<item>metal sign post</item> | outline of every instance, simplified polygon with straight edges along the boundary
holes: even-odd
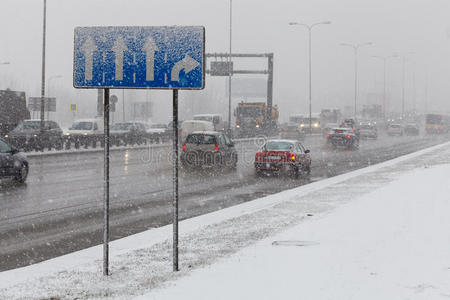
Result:
[[[178,89],[203,89],[205,84],[205,28],[201,26],[164,26],[162,27],[76,27],[74,33],[74,88],[99,88],[99,96],[104,88],[104,163],[104,220],[103,275],[109,274],[109,134],[109,114],[111,110],[110,104],[116,104],[116,99],[110,99],[109,89],[141,88],[150,89],[168,89],[173,90],[173,177],[173,229],[173,270],[178,272],[178,122]]]
[[[109,190],[109,173],[110,167],[109,144],[110,140],[109,136],[110,132],[109,127],[109,90],[107,87],[104,91],[104,232],[103,241],[104,239],[103,248],[103,275],[109,275]]]
[[[179,271],[178,262],[178,202],[179,198],[178,187],[178,133],[178,90],[174,88],[173,93],[173,156],[172,154],[173,162],[173,271]]]

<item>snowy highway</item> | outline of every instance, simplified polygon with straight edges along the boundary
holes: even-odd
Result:
[[[103,211],[103,153],[99,151],[64,154],[30,156],[30,170],[29,179],[25,185],[13,185],[5,180],[0,186],[0,203],[1,207],[0,222],[0,271],[26,265],[102,243]],[[254,155],[264,140],[236,142],[239,159],[237,171],[224,171],[180,172],[180,217],[184,219],[234,205],[315,181],[399,156],[449,140],[448,136],[391,137],[380,135],[379,140],[362,140],[359,151],[335,150],[327,148],[322,137],[316,136],[307,138],[303,143],[311,152],[313,163],[311,177],[297,180],[284,177],[255,178],[253,165]],[[111,152],[111,237],[115,239],[148,229],[171,223],[172,175],[169,146],[154,146],[146,149],[116,150]]]

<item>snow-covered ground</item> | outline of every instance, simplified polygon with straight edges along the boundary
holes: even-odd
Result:
[[[450,142],[376,165],[188,220],[180,222],[180,272],[173,273],[171,263],[171,226],[154,229],[110,243],[112,275],[106,278],[101,275],[102,247],[98,246],[27,267],[0,273],[0,299],[250,299],[437,299],[450,297],[450,219],[448,215],[450,208]]]

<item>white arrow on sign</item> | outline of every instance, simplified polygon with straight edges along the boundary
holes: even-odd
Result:
[[[154,79],[154,53],[159,50],[159,49],[154,41],[151,37],[148,37],[148,38],[142,49],[146,54],[146,81],[153,81]]]
[[[180,71],[184,69],[185,74],[189,73],[190,72],[198,66],[200,65],[199,63],[188,55],[186,55],[184,59],[180,61],[177,62],[172,69],[171,74],[171,81],[179,81],[179,77]]]
[[[85,81],[89,81],[92,80],[93,74],[93,52],[97,50],[97,47],[95,43],[91,37],[89,36],[86,40],[81,49],[84,53],[85,57]]]
[[[112,49],[115,54],[115,80],[123,80],[123,73],[124,55],[124,51],[127,51],[128,49],[123,39],[119,36],[116,40],[112,48]]]

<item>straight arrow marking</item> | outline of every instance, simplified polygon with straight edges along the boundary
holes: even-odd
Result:
[[[177,62],[172,69],[171,74],[171,81],[179,81],[179,76],[180,72],[184,69],[185,74],[189,73],[190,72],[198,66],[201,64],[195,60],[188,55],[186,55],[182,60]]]
[[[160,51],[153,39],[149,36],[146,41],[142,49],[146,54],[146,81],[153,81],[154,79],[154,55],[156,51]]]
[[[124,51],[127,51],[128,49],[124,41],[120,35],[116,40],[112,48],[112,49],[115,54],[115,80],[119,81],[123,80],[123,73],[124,55]]]
[[[85,57],[85,81],[91,81],[93,76],[93,52],[97,50],[97,47],[95,43],[91,37],[89,36],[86,40],[81,49],[84,53]]]

